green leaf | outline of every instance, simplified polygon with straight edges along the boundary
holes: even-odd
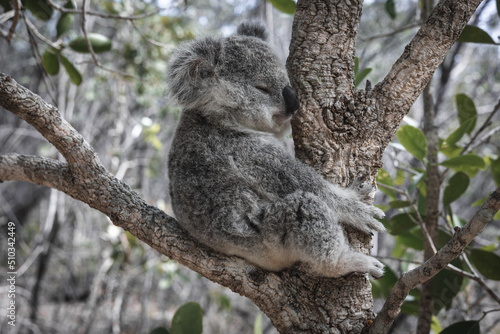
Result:
[[[355,77],[357,75],[359,68],[359,58],[357,57],[355,57],[354,70]]]
[[[415,219],[413,214],[403,213],[394,216],[389,220],[391,228],[389,229],[390,234],[394,235],[398,235],[406,232],[415,227],[414,219]]]
[[[479,321],[462,321],[453,324],[445,328],[440,334],[480,334],[480,328]]]
[[[56,28],[57,33],[56,36],[58,38],[65,33],[70,30],[74,22],[74,14],[68,13],[62,13],[57,23]],[[72,0],[68,0],[63,7],[69,9],[75,9],[76,7],[76,3]]]
[[[404,146],[406,150],[410,153],[416,158],[423,161],[427,154],[427,141],[424,134],[419,129],[409,125],[403,125],[396,133],[397,138],[400,143]]]
[[[385,5],[385,10],[389,17],[394,20],[395,19],[397,15],[395,5],[394,0],[386,0]]]
[[[95,53],[100,53],[105,52],[111,50],[112,44],[111,40],[105,36],[95,33],[87,33],[88,40],[92,47]],[[70,48],[77,52],[84,53],[90,53],[87,43],[84,36],[80,36],[72,40],[69,44]]]
[[[439,249],[445,246],[452,238],[452,236],[447,232],[441,229],[438,229],[438,236],[437,245],[438,249]],[[462,268],[461,263],[460,263],[459,267]]]
[[[425,189],[423,189],[423,187],[418,188],[420,189],[419,195],[418,193],[417,209],[422,218],[426,219],[425,218],[425,217],[427,214],[427,210],[426,195],[427,191],[425,182],[424,181]]]
[[[394,272],[389,266],[386,265],[384,275],[382,278],[375,280],[371,280],[372,286],[372,293],[374,298],[381,298],[386,299],[398,279],[397,275]]]
[[[447,158],[452,158],[457,156],[461,153],[463,148],[455,144],[450,144],[445,140],[449,140],[448,139],[444,140],[440,139],[439,151],[444,154]]]
[[[465,154],[467,155],[458,156],[444,161],[439,164],[443,166],[450,168],[457,172],[462,171],[466,173],[471,177],[475,175],[478,171],[478,169],[485,169],[486,165],[483,159],[477,155],[471,154]]]
[[[443,202],[444,206],[447,206],[464,194],[467,189],[469,185],[470,181],[469,177],[463,172],[458,172],[450,178],[446,187],[443,194]]]
[[[263,334],[262,321],[262,313],[259,312],[259,313],[256,318],[254,322],[253,334]]]
[[[164,327],[158,327],[156,328],[149,333],[150,334],[169,334],[168,330]]]
[[[500,157],[497,159],[490,158],[490,165],[491,173],[496,184],[498,187],[500,184]]]
[[[465,128],[465,133],[470,134],[475,127],[477,118],[477,113],[475,105],[471,98],[464,94],[457,94],[455,97],[456,107],[457,105],[458,117],[461,127],[468,123],[468,127]]]
[[[500,257],[492,252],[490,252],[480,249],[472,249],[470,253],[470,259],[475,268],[483,275],[487,278],[494,280],[500,280]]]
[[[452,304],[453,300],[461,289],[463,283],[464,277],[453,272],[448,270],[442,270],[437,274],[433,277],[432,286],[432,292],[434,299],[434,314],[437,314],[442,308],[449,309]],[[451,262],[451,264],[460,269],[462,269],[462,262],[458,259],[456,259]]]
[[[435,315],[432,315],[431,326],[431,330],[435,333],[440,333],[442,331],[442,327],[438,319]]]
[[[416,250],[422,250],[424,249],[423,240],[423,236],[419,226],[418,228],[405,232],[396,236],[396,240],[408,248],[412,248]]]
[[[49,50],[47,50],[43,53],[42,58],[42,64],[46,72],[50,75],[54,75],[58,73],[60,67],[59,62],[58,55],[53,53],[53,51]]]
[[[74,66],[65,56],[61,55],[60,56],[61,62],[62,64],[69,76],[71,81],[77,86],[81,84],[82,80],[82,76],[80,73]]]
[[[483,204],[489,196],[490,195],[487,195],[483,197],[478,199],[471,204],[471,207],[477,207],[483,205]]]
[[[402,208],[410,206],[410,202],[409,201],[399,200],[394,200],[388,203],[391,208]]]
[[[22,1],[23,6],[30,11],[33,15],[39,19],[44,21],[48,21],[52,16],[54,12],[54,9],[44,0],[26,0]]]
[[[292,0],[268,0],[275,8],[284,13],[293,15],[295,13],[296,9],[296,3]]]
[[[174,315],[172,322],[171,330],[171,334],[201,334],[203,330],[202,321],[203,316],[203,312],[199,304],[194,302],[188,302],[179,308]]]
[[[372,70],[372,68],[366,68],[360,71],[359,71],[355,78],[355,87],[357,87],[363,80]]]
[[[469,133],[470,135],[471,128],[472,130],[475,126],[476,122],[476,118],[471,118],[466,121],[457,129],[446,138],[445,140],[449,145],[453,145],[461,139],[465,133]]]
[[[403,185],[406,179],[406,175],[404,171],[404,170],[398,168],[396,171],[396,176],[394,182],[395,184],[400,186]]]
[[[488,33],[481,29],[475,26],[467,25],[466,25],[461,34],[457,40],[457,42],[458,42],[480,43],[485,44],[497,44]]]
[[[401,307],[401,312],[409,315],[418,316],[419,314],[419,301],[417,300],[408,300],[408,297],[404,302]]]
[[[381,168],[380,168],[376,178],[377,183],[384,185],[391,186],[389,187],[394,187],[394,184],[392,179],[390,175],[385,169]],[[379,190],[386,194],[388,196],[394,200],[396,196],[394,191],[386,188],[382,186],[378,186]]]

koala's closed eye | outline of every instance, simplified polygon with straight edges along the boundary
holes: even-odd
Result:
[[[263,84],[260,84],[253,86],[258,90],[266,94],[271,94],[271,90],[267,85]]]

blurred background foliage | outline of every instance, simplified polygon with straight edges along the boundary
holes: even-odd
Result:
[[[165,79],[168,57],[177,45],[198,36],[232,34],[242,20],[258,18],[266,22],[270,31],[270,42],[284,62],[288,53],[295,2],[291,0],[240,0],[84,1],[24,0],[22,15],[16,15],[16,2],[0,0],[0,69],[59,109],[60,113],[93,145],[106,167],[150,202],[172,215],[169,203],[166,159],[180,110],[166,98]],[[157,333],[175,332],[175,310],[201,315],[196,305],[203,309],[203,333],[276,333],[269,320],[249,301],[205,279],[150,249],[128,233],[112,225],[105,216],[55,190],[19,182],[0,183],[0,221],[2,246],[7,235],[7,221],[16,223],[18,276],[17,285],[18,325],[9,333],[149,333],[157,327]],[[439,138],[439,157],[441,180],[439,248],[449,239],[454,226],[462,226],[500,181],[500,125],[498,95],[500,90],[499,15],[498,1],[485,0],[462,35],[434,76],[432,88]],[[388,266],[387,274],[373,285],[376,312],[399,275],[422,261],[423,233],[419,224],[425,218],[427,134],[421,131],[424,117],[422,101],[418,100],[407,117],[394,142],[385,152],[384,167],[378,177],[380,191],[375,200],[386,210],[388,234],[375,236],[373,250]],[[460,328],[481,328],[482,333],[500,333],[498,312],[500,301],[494,291],[500,291],[499,223],[497,217],[467,250],[467,256],[456,260],[453,265],[480,280],[444,270],[436,279],[433,330],[436,334],[448,326],[465,321]],[[356,65],[356,86],[364,87],[368,79],[373,85],[382,80],[420,25],[420,1],[370,0],[365,3],[359,28]],[[0,113],[0,154],[14,152],[63,159],[56,150],[28,125],[6,111]],[[414,328],[418,311],[419,290],[415,289],[408,298],[392,332],[405,333]],[[0,329],[6,328],[4,297],[0,299]],[[1,247],[0,256],[2,273],[6,272],[6,247]],[[1,282],[0,293],[7,291]]]

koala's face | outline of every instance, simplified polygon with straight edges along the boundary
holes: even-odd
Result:
[[[207,117],[216,118],[230,126],[267,132],[282,136],[289,128],[289,120],[299,107],[297,95],[291,87],[284,65],[263,39],[263,26],[249,26],[247,30],[239,28],[239,34],[228,38],[216,39],[209,38],[194,42],[185,49],[181,49],[170,65],[169,82],[171,92],[185,109],[195,109],[201,112]]]

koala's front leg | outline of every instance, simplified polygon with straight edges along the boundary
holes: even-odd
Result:
[[[264,241],[271,250],[276,248],[285,249],[287,254],[294,259],[303,263],[315,274],[327,277],[339,277],[354,272],[368,273],[377,278],[383,276],[383,265],[374,258],[352,250],[347,243],[342,229],[339,223],[338,211],[331,210],[324,199],[312,193],[297,191],[271,204],[263,214],[262,229]]]

